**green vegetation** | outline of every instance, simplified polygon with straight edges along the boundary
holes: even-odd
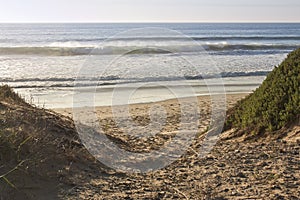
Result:
[[[251,130],[256,133],[267,131],[273,131],[281,129],[294,121],[299,117],[300,109],[300,49],[298,49],[289,54],[287,58],[267,76],[266,80],[262,84],[262,85],[251,94],[239,102],[233,109],[229,111],[229,116],[226,123],[225,129],[236,128],[246,130]]]

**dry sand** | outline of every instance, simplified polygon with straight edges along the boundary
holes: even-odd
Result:
[[[200,118],[199,121],[199,125],[202,129],[206,129],[209,124],[209,122],[211,115],[212,105],[210,96],[200,96],[194,98],[174,99],[151,103],[132,104],[128,106],[129,110],[129,117],[135,122],[141,125],[146,125],[150,123],[149,113],[153,113],[154,117],[159,117],[163,118],[163,116],[156,116],[153,112],[152,108],[158,106],[165,110],[167,120],[165,130],[171,132],[169,129],[175,129],[171,126],[176,126],[176,124],[180,123],[180,115],[188,113],[194,113],[196,108],[198,109],[197,113]],[[105,124],[112,123],[116,119],[124,117],[124,112],[118,112],[118,109],[124,110],[127,106],[114,106],[115,112],[112,111],[112,107],[108,106],[102,106],[100,107],[95,107],[95,109],[87,108],[77,108],[75,112],[83,118],[83,120],[87,118],[89,119],[91,115],[96,114],[98,120],[100,120],[100,124]],[[239,100],[246,96],[248,94],[244,93],[242,94],[232,94],[226,95],[226,101],[227,105],[223,106],[225,110],[231,107]],[[63,115],[72,118],[73,116],[73,108],[60,108],[58,109],[54,109],[54,111]],[[195,105],[195,100],[196,100],[198,105]]]
[[[136,152],[150,152],[153,150],[158,149],[177,134],[181,130],[196,130],[196,135],[200,135],[207,131],[212,119],[211,113],[212,111],[211,96],[202,96],[194,98],[174,99],[159,102],[128,105],[128,113],[124,110],[127,106],[115,106],[113,112],[111,107],[96,107],[95,109],[85,108],[74,109],[81,121],[85,121],[90,125],[99,124],[102,129],[108,137],[111,137],[118,141],[119,146],[127,151]],[[232,107],[235,103],[247,94],[232,94],[226,96],[227,105],[223,107],[225,114],[226,108]],[[54,111],[69,117],[73,117],[72,114],[73,110],[69,108],[64,109],[57,109]],[[159,109],[159,111],[152,109],[154,108]],[[90,118],[95,114],[95,118]],[[159,112],[163,110],[165,112]]]
[[[210,110],[210,100],[208,96],[198,97],[201,116],[198,135],[188,151],[180,159],[163,169],[145,174],[119,173],[113,170],[106,175],[87,172],[82,185],[78,185],[78,177],[73,179],[75,187],[63,192],[63,198],[70,199],[299,199],[300,195],[299,189],[300,177],[299,141],[290,142],[287,140],[270,138],[270,142],[261,140],[248,142],[244,141],[240,138],[232,139],[225,139],[230,136],[230,132],[223,134],[222,138],[206,157],[200,158],[197,153],[201,147],[205,131],[210,122],[209,116]],[[129,137],[116,125],[112,116],[110,107],[97,107],[96,112],[102,124],[107,124],[103,128],[115,141],[119,141],[119,145],[126,150],[134,152],[149,152],[163,144],[166,137],[156,136],[151,142]],[[163,132],[173,133],[180,122],[179,118],[180,112],[179,105],[176,100],[169,100],[158,103],[167,109],[167,120]],[[130,105],[130,111],[133,121],[146,126],[149,122],[149,108],[151,104]],[[227,104],[228,108],[233,105],[246,94],[237,94],[235,95],[227,95]],[[55,111],[71,116],[71,109],[60,109]],[[298,125],[292,132],[298,136],[300,132]]]

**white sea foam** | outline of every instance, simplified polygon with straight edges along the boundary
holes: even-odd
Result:
[[[197,54],[204,49],[212,57],[215,67],[219,68],[223,76],[234,78],[243,77],[245,81],[256,76],[263,77],[284,59],[287,53],[300,46],[300,24],[153,24],[152,26],[174,29],[187,35],[191,40],[181,37],[169,37],[162,35],[151,35],[144,37],[142,32],[134,37],[110,38],[117,33],[133,28],[141,28],[149,26],[149,24],[68,24],[64,25],[58,24],[19,24],[15,25],[5,24],[0,24],[0,84],[6,83],[16,88],[21,92],[32,95],[38,98],[51,99],[65,90],[70,92],[76,75],[88,56],[94,56],[104,61],[110,60],[117,54],[120,58],[125,53],[131,59],[130,63],[123,62],[116,66],[110,66],[110,70],[99,80],[90,80],[88,72],[85,80],[81,80],[80,85],[86,87],[97,84],[103,87],[110,87],[117,83],[124,83],[138,81],[163,81],[180,80],[177,71],[185,75],[187,79],[199,78],[203,74],[208,75],[214,73],[209,71],[211,65],[202,60],[198,63],[205,65],[207,70],[202,74],[198,74],[191,68],[178,60],[178,56],[183,55],[190,60],[200,59]],[[143,69],[138,65],[149,60],[152,62],[151,70]],[[133,72],[139,70],[147,70],[142,73],[125,73],[128,68]],[[98,71],[100,66],[92,66],[93,70]],[[201,46],[194,46],[193,40]],[[231,86],[232,90],[240,90]],[[108,41],[104,42],[109,37]]]

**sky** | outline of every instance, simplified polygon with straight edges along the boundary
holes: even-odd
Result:
[[[300,0],[0,0],[0,22],[300,22]]]

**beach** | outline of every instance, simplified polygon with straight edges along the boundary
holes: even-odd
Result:
[[[149,108],[150,107],[154,105],[158,105],[163,106],[166,110],[166,111],[172,115],[178,115],[180,111],[179,109],[180,105],[178,103],[178,99],[170,99],[168,100],[160,101],[149,103],[143,103],[123,105],[123,106],[128,106],[130,109],[132,116],[136,116],[140,115],[143,116],[148,114]],[[202,115],[209,115],[209,109],[210,111],[211,102],[210,104],[211,99],[210,95],[203,95],[205,96],[200,96],[196,97],[197,101],[198,101],[198,105],[201,111]],[[112,118],[112,107],[110,106],[96,106],[95,110],[97,115],[100,119]],[[232,107],[236,102],[244,97],[250,93],[238,93],[236,94],[228,94],[226,95],[227,107],[228,108]],[[54,111],[69,117],[72,117],[72,112],[73,108],[53,108]],[[122,106],[122,105],[115,105],[115,107]],[[188,96],[187,98],[183,99],[189,100]],[[191,109],[193,108],[192,106]]]
[[[291,128],[282,130],[277,134],[258,137],[250,140],[236,135],[236,131],[232,130],[222,133],[211,151],[204,157],[199,156],[205,135],[205,130],[209,123],[210,103],[209,95],[198,97],[201,112],[203,113],[199,129],[199,134],[194,138],[193,142],[183,155],[174,162],[162,169],[146,173],[128,173],[109,168],[96,160],[82,144],[71,118],[71,109],[57,109],[58,114],[52,111],[34,107],[26,103],[12,92],[9,97],[0,101],[0,119],[5,119],[3,131],[8,131],[13,133],[10,137],[18,136],[22,140],[13,145],[20,146],[19,153],[15,162],[15,157],[9,157],[10,165],[7,161],[4,166],[7,171],[16,165],[19,169],[8,174],[7,178],[20,189],[17,191],[4,182],[0,189],[2,198],[23,199],[29,199],[41,197],[49,200],[54,198],[63,199],[145,199],[243,199],[247,198],[274,199],[297,199],[299,195],[299,136],[300,132],[299,125]],[[134,140],[121,132],[115,127],[109,125],[116,117],[112,118],[111,107],[98,107],[95,112],[99,115],[99,121],[108,125],[103,127],[107,132],[107,136],[121,148],[133,152],[146,153],[155,150],[173,135],[172,131],[180,121],[177,116],[179,112],[177,100],[167,100],[159,103],[167,109],[169,117],[164,130],[170,134],[161,134],[147,141],[138,139]],[[148,109],[152,104],[130,105],[134,120],[146,126],[149,121],[148,116]],[[237,94],[235,95],[227,95],[227,108],[231,107],[246,94]],[[17,165],[19,158],[23,160],[22,165]],[[25,143],[23,138],[29,138]],[[113,155],[105,155],[109,158]]]
[[[182,199],[233,199],[253,198],[274,199],[289,197],[295,199],[300,195],[298,190],[300,177],[298,171],[299,156],[292,156],[299,153],[299,126],[287,131],[287,137],[279,139],[272,135],[255,141],[244,141],[244,137],[232,137],[233,130],[220,134],[217,142],[211,151],[201,158],[201,149],[210,121],[210,115],[211,109],[210,96],[200,96],[198,99],[201,115],[198,132],[191,145],[183,155],[174,162],[161,169],[143,174],[135,173],[120,173],[114,170],[110,171],[108,178],[97,177],[95,172],[84,172],[90,176],[83,185],[77,185],[64,193],[66,199],[71,199],[75,197],[99,199],[143,198],[156,199],[160,198],[171,199],[177,198]],[[148,140],[136,138],[124,134],[114,122],[119,115],[112,115],[111,107],[96,107],[95,111],[104,130],[109,138],[127,151],[142,153],[148,153],[159,148],[167,140],[174,136],[174,131],[180,122],[179,118],[180,110],[177,99],[153,103],[134,104],[129,107],[132,120],[138,124],[146,126],[149,122],[149,108],[155,104],[159,104],[165,108],[168,116],[163,132]],[[239,100],[243,98],[248,94],[232,94],[226,96],[228,110]],[[55,111],[66,116],[72,117],[72,109],[55,109]],[[75,183],[79,182],[75,177],[70,179]]]
[[[0,199],[71,199],[259,199],[299,199],[300,171],[299,76],[300,50],[296,51],[287,59],[288,54],[300,46],[300,23],[97,23],[11,24],[0,24]]]
[[[112,135],[130,145],[143,145],[138,148],[143,149],[151,149],[152,147],[146,144],[138,143],[129,139],[133,139],[129,135],[142,130],[137,127],[142,125],[144,134],[154,132],[149,125],[152,119],[156,121],[160,127],[157,133],[162,135],[173,134],[178,128],[182,122],[181,119],[181,115],[186,114],[184,115],[192,114],[197,110],[197,116],[199,116],[197,122],[194,120],[192,115],[188,119],[192,126],[195,126],[196,122],[198,125],[197,130],[197,134],[201,134],[208,130],[212,119],[212,106],[217,106],[212,104],[212,97],[207,95],[205,96],[199,96],[195,98],[170,99],[170,100],[161,101],[150,103],[145,103],[125,105],[107,106],[100,106],[93,108],[64,108],[52,109],[56,112],[68,117],[73,118],[74,113],[83,121],[91,120],[91,116],[96,115],[96,119],[95,123],[99,123],[102,128],[108,135]],[[227,105],[223,108],[219,108],[224,110],[231,108],[239,100],[245,97],[248,93],[242,93],[240,94],[231,94],[225,95]],[[117,124],[117,122],[123,120],[124,124]],[[157,141],[155,145],[162,144],[162,142]],[[160,108],[160,110],[153,110],[153,108]],[[128,113],[121,112],[128,109]],[[132,127],[127,127],[128,125],[132,125]],[[160,114],[164,112],[164,116]],[[180,102],[184,102],[181,105]],[[184,105],[184,111],[182,110]]]

